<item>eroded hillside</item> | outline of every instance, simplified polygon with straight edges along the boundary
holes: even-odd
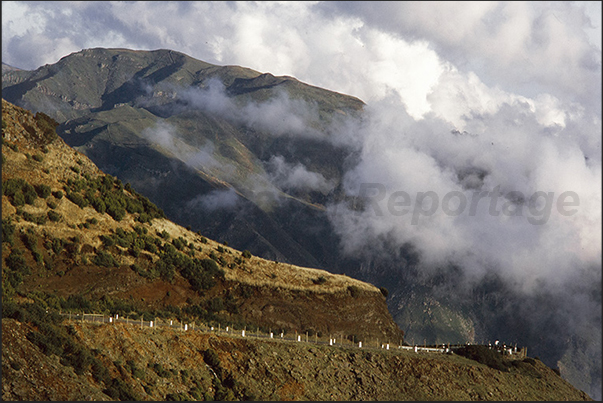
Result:
[[[11,232],[3,244],[3,257],[24,262],[30,274],[22,275],[22,283],[16,286],[17,296],[35,292],[56,303],[56,299],[83,298],[92,303],[103,300],[104,305],[96,308],[115,309],[116,301],[127,301],[131,310],[188,313],[199,320],[239,323],[288,331],[332,332],[341,331],[352,336],[400,338],[400,331],[389,315],[382,292],[373,286],[342,275],[265,260],[215,242],[165,219],[161,211],[127,184],[101,172],[89,159],[68,146],[49,129],[45,132],[40,127],[41,118],[3,101],[3,221]]]
[[[78,375],[71,368],[63,366],[55,357],[47,357],[25,337],[32,329],[27,325],[6,318],[3,323],[3,399],[8,400],[109,400],[109,396],[123,400],[314,400],[502,400],[511,401],[542,400],[591,400],[585,393],[577,390],[538,360],[529,358],[513,360],[506,371],[500,371],[457,355],[433,354],[419,354],[397,350],[365,350],[274,340],[222,336],[206,333],[165,329],[141,329],[137,326],[122,324],[84,324],[73,322],[68,328],[78,342],[96,353],[98,359],[107,370],[105,377],[115,379],[103,393],[103,384],[97,381],[92,373],[85,371]]]

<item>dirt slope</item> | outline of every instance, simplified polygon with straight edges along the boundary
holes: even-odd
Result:
[[[95,349],[113,376],[122,378],[127,384],[132,397],[143,400],[211,399],[217,397],[224,399],[283,400],[505,400],[509,401],[542,400],[591,400],[585,393],[577,390],[537,359],[512,367],[509,372],[503,372],[456,355],[434,354],[417,354],[413,352],[351,349],[291,342],[258,340],[253,338],[227,337],[193,331],[186,332],[166,329],[141,329],[130,324],[101,325],[74,323],[72,327],[76,338],[91,349]],[[95,383],[91,373],[76,375],[71,368],[62,366],[55,357],[46,357],[24,337],[28,327],[11,320],[3,320],[3,351],[9,351],[3,358],[3,400],[31,399],[36,400],[103,400],[102,386]]]

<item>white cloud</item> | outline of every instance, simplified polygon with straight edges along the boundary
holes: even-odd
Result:
[[[283,156],[273,156],[266,164],[267,171],[273,183],[278,186],[285,189],[304,190],[318,191],[324,194],[326,194],[334,188],[334,184],[326,179],[320,173],[309,171],[302,163],[293,164],[287,163]]]

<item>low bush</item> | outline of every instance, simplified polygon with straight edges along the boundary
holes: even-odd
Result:
[[[485,346],[477,345],[468,345],[454,351],[457,354],[473,360],[486,365],[491,368],[503,371],[507,371],[510,365],[508,361],[506,361],[500,351],[496,349],[491,349]]]
[[[317,285],[321,285],[327,282],[327,279],[323,276],[319,276],[318,278],[314,279],[312,279],[312,282]]]
[[[347,288],[353,298],[356,298],[360,296],[360,291],[359,287],[352,285],[351,285]]]
[[[39,184],[34,187],[37,194],[40,198],[44,198],[44,199],[48,198],[51,194],[51,190],[50,186],[43,184]]]
[[[97,254],[92,260],[92,263],[99,266],[108,267],[118,267],[118,263],[113,256],[109,253],[101,250]]]
[[[57,222],[61,220],[62,219],[62,215],[52,210],[50,210],[47,212],[47,216],[49,220],[53,222]]]
[[[1,232],[2,236],[2,240],[3,244],[4,242],[8,243],[12,245],[14,241],[14,236],[15,226],[10,218],[5,218],[7,219],[2,219]]]

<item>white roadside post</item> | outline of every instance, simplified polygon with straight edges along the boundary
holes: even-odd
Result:
[[[362,341],[360,341],[359,344],[359,348],[362,348]]]

